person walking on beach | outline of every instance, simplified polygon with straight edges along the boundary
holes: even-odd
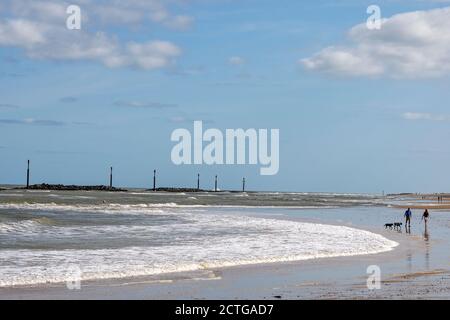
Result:
[[[429,217],[429,212],[427,208],[423,214],[422,219],[423,220],[425,224],[425,228],[427,228],[427,224]]]
[[[429,240],[428,225],[427,225],[429,217],[430,217],[428,209],[426,209],[422,216],[422,220],[424,221],[425,227],[424,234],[424,238],[426,241],[430,241]]]
[[[409,230],[411,226],[411,222],[412,212],[410,208],[409,207],[407,211],[406,211],[404,215],[405,219],[405,227],[407,230],[407,232],[409,227]]]

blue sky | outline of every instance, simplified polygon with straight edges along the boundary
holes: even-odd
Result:
[[[115,185],[150,187],[153,168],[158,169],[160,186],[195,186],[197,172],[202,174],[202,188],[212,188],[214,175],[219,174],[221,189],[237,189],[245,175],[250,190],[360,192],[436,192],[449,190],[450,153],[446,143],[450,134],[449,88],[450,58],[450,1],[377,1],[385,22],[380,31],[369,31],[363,26],[368,17],[366,10],[373,1],[333,1],[203,0],[59,1],[7,0],[0,5],[0,183],[24,183],[26,159],[32,159],[32,183],[107,184],[109,165],[115,167]],[[194,120],[203,120],[207,128],[280,128],[280,172],[274,176],[259,176],[259,166],[176,166],[172,164],[170,133],[177,128],[192,128]],[[70,3],[80,4],[83,19],[82,30],[65,30],[65,9]]]

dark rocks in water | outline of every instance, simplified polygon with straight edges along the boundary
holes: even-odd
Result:
[[[158,192],[167,192],[178,193],[183,192],[187,193],[204,192],[208,192],[208,191],[200,189],[194,188],[156,188],[155,191]],[[150,189],[146,191],[153,191],[153,189]]]
[[[44,183],[40,184],[30,185],[28,189],[31,190],[41,190],[64,191],[99,191],[122,192],[126,192],[129,190],[112,187],[102,185],[98,186],[86,186],[72,185],[52,184],[48,184]],[[184,188],[164,187],[156,188],[155,192],[185,193],[211,192],[213,191],[208,190],[193,188]],[[14,189],[26,190],[26,187],[19,187]],[[153,192],[153,189],[149,189],[145,191]],[[241,192],[235,191],[230,191],[233,192],[239,193]],[[226,191],[219,191],[216,193],[224,192]],[[0,188],[0,190],[8,190]]]
[[[88,186],[66,185],[57,184],[59,185],[48,184],[44,184],[46,183],[42,184],[30,185],[28,189],[30,190],[41,190],[64,191],[105,191],[120,192],[124,192],[128,190],[113,187],[103,186],[104,185],[98,186]],[[27,189],[26,187],[21,187],[23,188],[17,188],[20,189]]]
[[[195,193],[199,192],[210,193],[223,193],[227,192],[232,193],[242,193],[242,191],[237,191],[229,190],[231,191],[225,190],[220,190],[218,191],[201,189],[193,188],[182,188],[166,187],[163,187],[159,188],[154,189],[156,190],[150,189],[145,190],[147,191],[163,192],[180,193]],[[257,193],[255,192],[250,191],[248,192],[246,191],[245,193]]]

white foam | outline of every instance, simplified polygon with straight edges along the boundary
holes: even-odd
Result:
[[[0,209],[17,209],[28,210],[75,211],[83,212],[86,211],[102,212],[107,213],[109,212],[116,213],[120,211],[128,213],[133,213],[135,209],[138,210],[145,208],[150,209],[191,209],[214,208],[249,209],[262,209],[266,208],[273,209],[327,209],[339,208],[339,206],[324,205],[316,206],[311,205],[295,206],[271,206],[263,205],[259,206],[255,205],[215,205],[191,204],[163,203],[153,203],[129,204],[130,205],[110,203],[111,204],[88,205],[84,204],[76,205],[61,205],[54,203],[48,203],[44,204],[40,203],[28,203],[8,203],[0,204]]]
[[[181,207],[174,203],[141,204],[133,204],[129,205],[121,204],[110,204],[88,205],[84,204],[76,205],[64,205],[53,203],[5,203],[0,205],[0,209],[29,210],[50,211],[65,212],[69,211],[80,212],[88,212],[111,213],[137,213],[141,214],[146,212],[155,213],[161,213],[165,212],[160,208],[174,208]]]
[[[22,220],[24,221],[16,222],[0,223],[0,234],[16,232],[27,232],[30,230],[34,230],[38,227],[39,223],[37,221],[29,220]],[[0,255],[1,257],[1,252]]]
[[[296,261],[329,257],[349,256],[378,253],[391,250],[399,244],[381,236],[367,231],[346,227],[233,215],[201,213],[171,209],[173,214],[183,218],[183,224],[177,224],[153,226],[114,226],[66,227],[64,234],[68,236],[83,233],[101,237],[106,235],[120,239],[129,236],[138,236],[155,232],[166,234],[167,238],[182,237],[181,241],[174,241],[164,245],[133,246],[114,249],[27,250],[2,250],[0,264],[0,287],[4,287],[63,282],[71,278],[74,265],[82,271],[81,280],[120,278],[197,270],[251,264]],[[150,206],[114,205],[112,210],[131,211],[145,215],[159,214]],[[32,225],[24,225],[9,232],[23,233],[32,235],[35,229],[35,220]],[[46,236],[52,236],[53,231],[57,237],[63,233],[57,226],[46,229]],[[89,206],[89,210],[106,211],[111,210],[111,206]],[[74,210],[73,206],[51,205],[52,210]],[[35,209],[40,207],[36,205],[29,205]]]

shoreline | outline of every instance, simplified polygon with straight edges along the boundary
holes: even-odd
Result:
[[[229,215],[235,214],[254,217],[349,227],[375,233],[400,244],[392,250],[386,252],[322,258],[297,261],[239,265],[157,275],[83,281],[81,290],[68,290],[65,283],[0,288],[0,299],[190,299],[289,299],[408,299],[423,298],[428,299],[439,298],[450,299],[450,275],[447,244],[449,240],[448,227],[441,221],[448,221],[447,212],[435,212],[430,228],[432,232],[431,240],[424,239],[418,217],[414,217],[413,234],[387,230],[382,227],[383,223],[400,219],[402,211],[386,205],[342,207],[333,209],[322,207],[311,209],[287,207],[268,207],[236,206],[229,209],[225,206],[215,205],[210,212]],[[367,266],[378,265],[382,269],[381,290],[371,291],[366,288],[367,275]]]
[[[433,284],[441,278],[450,278],[450,269],[416,270],[405,270],[401,265],[404,257],[413,254],[425,254],[426,249],[421,238],[415,235],[410,236],[378,229],[376,233],[400,244],[391,250],[382,253],[322,258],[298,261],[242,265],[160,275],[84,281],[80,290],[68,290],[65,284],[53,284],[24,287],[0,288],[0,299],[156,299],[312,299],[404,299],[422,297],[450,299],[447,280],[443,285]],[[380,265],[383,271],[380,291],[369,291],[365,285],[367,265]],[[415,287],[416,283],[423,283],[444,293],[436,295],[430,289],[428,295],[424,295],[422,286]],[[365,231],[374,232],[374,228],[364,228]],[[296,218],[296,221],[311,222]],[[410,290],[409,294],[404,292]]]
[[[366,266],[382,262],[382,264],[397,263],[400,256],[411,250],[421,252],[420,241],[408,245],[405,241],[393,236],[390,240],[399,241],[399,246],[390,251],[374,254],[324,258],[299,261],[234,266],[189,272],[163,275],[159,277],[147,276],[87,281],[83,282],[81,290],[68,290],[65,284],[57,284],[26,287],[0,288],[0,299],[54,299],[58,300],[71,299],[154,299],[158,300],[197,299],[270,299],[384,299],[388,298],[399,299],[415,298],[423,293],[419,290],[406,294],[402,292],[407,288],[414,288],[414,283],[426,281],[435,282],[437,278],[444,276],[450,279],[450,270],[439,269],[435,270],[388,274],[383,276],[381,281],[382,289],[373,291],[366,289]],[[431,293],[428,298],[438,298],[450,299],[450,292],[446,291],[444,295]]]
[[[95,283],[99,284],[136,282],[137,279],[152,279],[153,282],[165,282],[180,278],[188,274],[217,273],[226,270],[230,270],[242,268],[257,268],[274,267],[284,265],[294,265],[301,264],[305,262],[312,262],[317,261],[350,258],[355,258],[382,254],[396,250],[400,245],[400,243],[376,232],[363,229],[336,224],[319,224],[296,219],[292,221],[307,224],[313,224],[323,226],[332,226],[345,227],[361,231],[369,232],[375,235],[384,237],[388,241],[392,242],[391,247],[380,250],[376,252],[362,253],[340,254],[323,256],[318,256],[299,259],[258,262],[260,261],[246,262],[235,264],[208,267],[182,271],[133,276],[90,279],[83,280],[84,283]],[[66,282],[50,282],[48,283],[38,283],[26,285],[16,285],[8,287],[0,287],[0,300],[2,290],[10,290],[21,289],[25,290],[32,289],[45,289],[59,287]],[[269,218],[265,217],[264,219],[279,219],[274,217]],[[210,280],[208,279],[200,279],[196,277],[199,280]]]

